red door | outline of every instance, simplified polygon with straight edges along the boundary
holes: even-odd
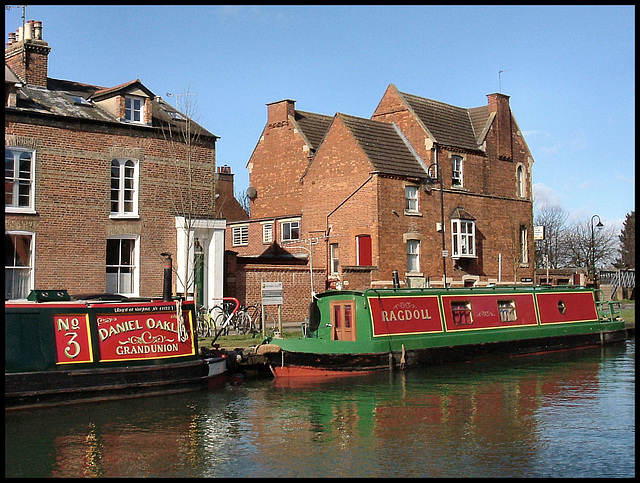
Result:
[[[357,250],[358,258],[357,262],[358,266],[372,266],[372,244],[370,235],[358,235],[357,238]]]

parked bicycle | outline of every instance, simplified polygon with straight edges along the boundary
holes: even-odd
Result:
[[[254,333],[262,331],[262,305],[259,301],[255,303],[243,309],[244,310],[249,320],[250,327],[249,331]],[[277,322],[274,316],[265,312],[265,326],[268,330],[277,331]]]
[[[217,339],[222,334],[228,334],[230,326],[235,325],[232,321],[236,316],[240,307],[240,303],[236,298],[230,297],[223,297],[223,301],[222,305],[215,305],[210,311],[214,320],[214,324],[217,329],[217,331],[211,343],[213,345]]]
[[[238,334],[257,333],[261,332],[262,328],[262,307],[261,303],[257,302],[249,306],[240,305],[237,308],[232,300],[213,307],[212,311],[214,321],[213,323],[214,327],[225,327],[222,331],[222,335],[228,335],[233,332]],[[275,317],[269,314],[265,314],[266,326],[269,330],[277,330],[277,323]]]
[[[210,337],[214,336],[216,332],[216,323],[215,319],[212,314],[214,307],[208,310],[206,306],[201,306],[198,308],[197,319],[196,332],[199,338]]]

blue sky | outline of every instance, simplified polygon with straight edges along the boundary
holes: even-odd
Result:
[[[175,106],[178,98],[166,95],[191,91],[190,102],[195,105],[195,120],[218,136],[217,163],[232,166],[238,192],[249,187],[246,165],[266,123],[266,104],[284,99],[295,99],[297,109],[329,115],[339,112],[370,118],[389,83],[402,91],[466,108],[487,105],[486,94],[501,92],[510,96],[511,107],[535,160],[533,172],[535,206],[558,204],[576,219],[587,219],[597,213],[605,224],[620,227],[627,213],[635,209],[635,6],[377,6],[46,6],[27,6],[26,19],[43,21],[43,37],[52,48],[49,58],[49,77],[110,87],[136,79]],[[5,39],[22,24],[22,8],[5,9]]]

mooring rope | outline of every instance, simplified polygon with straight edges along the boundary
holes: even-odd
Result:
[[[188,333],[182,310],[182,300],[178,299],[176,302],[176,314],[178,335],[180,342],[186,342],[188,339]]]

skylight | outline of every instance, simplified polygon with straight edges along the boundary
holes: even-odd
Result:
[[[75,104],[79,105],[92,107],[92,103],[83,97],[70,95],[69,97],[73,100]]]

